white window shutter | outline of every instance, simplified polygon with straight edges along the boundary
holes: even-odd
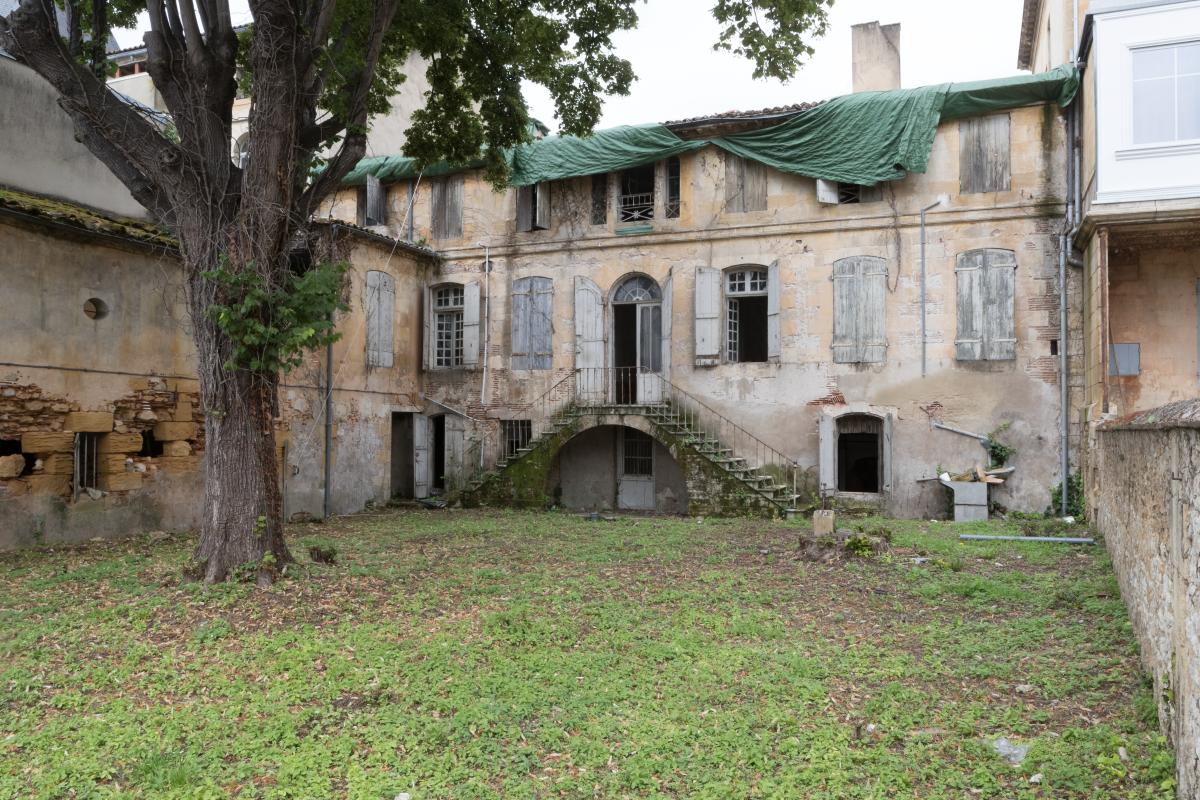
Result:
[[[831,205],[837,205],[839,200],[838,182],[822,179],[816,179],[816,193],[818,202],[822,204]]]
[[[366,350],[367,366],[389,368],[393,366],[394,353],[393,348],[394,337],[393,330],[395,307],[395,295],[394,278],[386,272],[371,270],[366,275],[364,306],[366,313]]]
[[[430,419],[422,414],[413,414],[413,496],[418,499],[428,497],[431,480],[430,472],[432,465],[430,457]]]
[[[528,320],[529,369],[551,369],[553,354],[553,279],[546,277],[532,277],[530,281],[530,300]]]
[[[521,186],[516,188],[517,214],[517,230],[521,232],[531,231],[533,224],[533,194],[534,190],[533,186]]]
[[[883,416],[882,425],[881,460],[881,483],[880,487],[882,492],[891,492],[893,487],[892,474],[892,454],[893,418],[890,413]]]
[[[586,277],[576,276],[574,283],[574,317],[576,344],[575,366],[577,371],[578,390],[581,400],[594,401],[603,399],[606,386],[602,374],[605,354],[603,296],[598,286]]]
[[[670,270],[667,277],[662,286],[663,297],[661,305],[662,322],[661,359],[661,373],[669,380],[670,375],[672,343],[671,339],[672,327],[672,314],[673,276]]]
[[[433,352],[435,347],[434,334],[434,314],[432,298],[432,291],[431,287],[425,287],[423,294],[423,313],[422,317],[423,323],[422,360],[422,369],[430,370],[434,362]]]
[[[860,257],[860,286],[857,329],[859,338],[859,362],[864,363],[883,363],[886,359],[886,304],[888,273],[888,265],[885,259],[870,257]]]
[[[547,230],[550,226],[551,204],[551,182],[543,182],[537,185],[536,200],[536,207],[534,210],[533,218],[534,228],[541,230]]]
[[[780,326],[781,286],[780,273],[778,261],[774,261],[768,266],[767,273],[767,351],[768,361],[778,363],[781,356],[781,331]]]
[[[720,329],[721,316],[720,311],[722,274],[720,270],[708,267],[698,267],[695,276],[695,310],[694,314],[695,334],[695,365],[700,366],[711,366],[719,363],[721,342]]]
[[[985,277],[983,283],[984,309],[984,334],[985,348],[984,357],[990,360],[1008,360],[1015,359],[1016,338],[1014,317],[1016,260],[1014,251],[1001,249],[988,249],[985,253]]]
[[[818,416],[819,428],[819,479],[820,493],[824,496],[837,492],[835,451],[836,447],[835,432],[835,420],[831,415],[822,413]]]
[[[480,343],[481,291],[479,281],[470,281],[464,285],[463,330],[463,366],[469,368],[478,367],[481,358]]]
[[[859,303],[860,267],[858,256],[836,260],[833,265],[833,336],[832,340],[833,362],[838,363],[854,363],[858,361],[859,353],[858,317],[857,308]]]
[[[512,300],[511,317],[511,368],[517,370],[531,369],[531,339],[532,278],[526,277],[514,280],[511,295]]]
[[[957,330],[955,343],[957,360],[982,360],[985,356],[983,340],[984,333],[983,316],[984,253],[980,249],[958,254],[956,268],[956,308]]]

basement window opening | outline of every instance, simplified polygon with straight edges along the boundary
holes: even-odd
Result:
[[[502,424],[505,447],[504,455],[506,460],[514,458],[520,450],[528,446],[532,438],[532,421],[527,419],[520,419],[516,420],[503,420]]]
[[[647,433],[631,428],[625,428],[623,445],[623,474],[627,476],[653,476],[653,439]]]
[[[768,362],[768,351],[767,274],[765,270],[737,270],[727,274],[726,293],[727,360],[734,363]]]
[[[653,164],[626,170],[620,174],[620,194],[618,198],[619,221],[623,223],[654,220],[655,169]]]
[[[0,440],[0,457],[7,457],[19,455],[24,457],[24,462],[21,471],[17,477],[22,477],[31,473],[36,463],[37,459],[35,454],[22,452],[20,440]]]
[[[156,439],[152,430],[146,430],[141,433],[142,439],[142,447],[136,455],[140,457],[161,457],[164,453],[164,444]]]
[[[881,454],[882,424],[878,418],[862,414],[850,414],[837,419],[837,491],[853,493],[876,493],[880,492],[882,459]]]
[[[74,460],[75,492],[77,496],[80,491],[87,489],[98,489],[98,466],[99,462],[98,453],[101,434],[97,433],[77,433],[75,437],[74,450]]]

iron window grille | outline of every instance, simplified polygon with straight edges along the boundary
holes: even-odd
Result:
[[[667,195],[665,209],[665,217],[669,219],[679,217],[681,208],[680,191],[680,161],[678,157],[672,157],[667,160]]]
[[[76,498],[86,489],[99,489],[98,453],[100,438],[100,433],[76,433],[74,444],[74,456],[73,493]]]
[[[636,429],[626,428],[624,435],[623,460],[623,474],[629,476],[653,476],[653,439],[647,434]]]
[[[520,419],[516,420],[503,420],[502,423],[505,447],[504,456],[506,460],[515,457],[521,449],[526,448],[532,439],[532,421],[527,419]]]

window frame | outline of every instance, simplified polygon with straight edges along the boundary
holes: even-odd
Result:
[[[1178,52],[1174,52],[1172,75],[1137,79],[1134,74],[1135,60],[1138,54],[1156,50],[1166,50],[1177,51],[1185,47],[1192,46],[1200,47],[1200,38],[1193,37],[1171,41],[1136,44],[1128,47],[1128,98],[1129,106],[1127,139],[1129,146],[1136,149],[1147,148],[1184,146],[1200,142],[1200,135],[1184,138],[1179,136],[1179,83],[1181,77],[1195,77],[1200,83],[1200,70],[1180,75]],[[1137,117],[1137,84],[1152,81],[1160,81],[1170,78],[1172,85],[1172,97],[1174,138],[1138,141],[1135,121]]]
[[[727,363],[769,363],[769,356],[761,360],[743,362],[739,357],[741,328],[740,299],[751,297],[769,297],[769,271],[767,267],[754,265],[738,265],[724,271],[722,285],[725,317],[724,336],[724,358]],[[735,275],[742,278],[740,288],[735,288]],[[767,316],[764,312],[763,321],[764,329],[768,324]]]
[[[434,339],[431,365],[438,369],[455,369],[464,367],[465,314],[466,308],[464,284],[446,283],[431,287],[431,312],[433,316],[433,327]],[[440,302],[445,292],[457,293],[457,302]],[[443,341],[448,341],[448,347],[443,348]]]
[[[516,457],[521,449],[528,447],[532,439],[532,419],[503,419],[501,423],[502,440],[504,448],[503,459],[508,461]]]

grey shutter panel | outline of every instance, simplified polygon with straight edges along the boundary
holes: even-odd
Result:
[[[858,257],[849,257],[835,261],[833,267],[833,334],[832,343],[833,359],[835,363],[854,363],[858,361],[859,354],[858,317],[857,313],[860,267]]]
[[[530,369],[546,370],[551,368],[553,353],[553,282],[551,278],[534,276],[531,280],[531,292],[528,321]]]
[[[987,249],[985,253],[984,262],[985,266],[983,286],[984,326],[984,357],[990,360],[1014,360],[1016,343],[1014,314],[1016,261],[1014,251],[999,249]]]
[[[886,303],[888,272],[887,260],[870,257],[860,257],[860,284],[857,328],[859,341],[859,362],[864,363],[883,363],[886,359]]]
[[[781,339],[780,322],[781,286],[778,260],[768,266],[767,273],[767,351],[768,361],[778,363],[781,356]]]
[[[673,276],[670,270],[667,277],[662,286],[662,295],[661,312],[662,316],[661,371],[665,378],[669,379],[671,365],[673,301],[672,303],[673,287]]]
[[[983,335],[983,313],[984,253],[979,249],[958,254],[956,268],[956,308],[957,330],[955,343],[956,349],[956,359],[965,361],[984,359]]]
[[[836,478],[835,446],[835,431],[834,418],[830,415],[822,413],[818,416],[819,430],[819,476],[820,494],[825,495],[832,494],[837,491]]]
[[[603,398],[605,389],[603,372],[604,360],[604,327],[602,294],[598,286],[586,277],[576,276],[574,284],[574,316],[576,343],[575,367],[577,371],[578,392],[582,400],[595,401]]]
[[[366,208],[365,223],[367,226],[386,225],[386,195],[381,182],[375,175],[368,175],[366,179]]]
[[[511,369],[525,370],[530,368],[531,359],[530,334],[532,299],[531,278],[527,277],[513,281],[511,319]]]
[[[481,299],[480,284],[477,280],[464,284],[463,330],[463,367],[475,367],[479,365],[481,357],[480,348],[480,313]]]
[[[462,236],[463,228],[463,200],[464,178],[462,174],[446,177],[447,190],[446,217],[446,238],[458,238]]]
[[[422,358],[422,368],[427,371],[432,368],[434,361],[433,355],[435,346],[434,337],[434,314],[432,298],[432,291],[431,287],[425,287],[423,294],[423,310],[422,317],[423,325]]]
[[[962,120],[959,125],[960,147],[960,193],[974,193],[1008,191],[1010,187],[1010,119],[1008,113]]]
[[[393,346],[394,338],[393,329],[395,309],[395,292],[394,279],[390,274],[380,271],[371,270],[366,273],[365,293],[367,367],[393,367]]]
[[[462,486],[463,482],[465,455],[465,420],[457,414],[449,413],[444,415],[445,433],[445,445],[444,462],[446,485],[448,489],[454,490]]]
[[[767,173],[765,165],[751,160],[744,160],[743,167],[743,206],[745,211],[765,211],[767,207]]]
[[[415,498],[424,498],[429,496],[431,462],[429,448],[431,439],[429,418],[422,414],[413,414],[413,493]]]
[[[547,230],[550,226],[551,202],[551,182],[543,182],[537,185],[536,198],[536,208],[534,209],[533,219],[534,227],[541,230]]]
[[[726,152],[724,156],[725,212],[739,213],[745,211],[745,193],[744,178],[745,160],[739,156]]]
[[[695,276],[695,309],[694,313],[695,335],[695,365],[700,366],[711,366],[720,363],[721,341],[721,286],[722,274],[720,270],[708,267],[698,267]]]
[[[837,182],[823,179],[816,179],[816,191],[817,199],[820,204],[831,205],[837,205],[839,202],[839,188]]]
[[[892,474],[892,453],[893,419],[892,414],[884,414],[882,422],[881,463],[881,482],[880,487],[882,492],[891,492],[893,487]]]
[[[446,202],[447,184],[446,179],[436,179],[431,181],[431,198],[430,202],[431,212],[431,236],[435,239],[446,238]]]
[[[517,230],[521,232],[531,231],[533,223],[533,211],[532,207],[533,199],[533,186],[522,186],[517,188],[516,192],[517,210]]]

